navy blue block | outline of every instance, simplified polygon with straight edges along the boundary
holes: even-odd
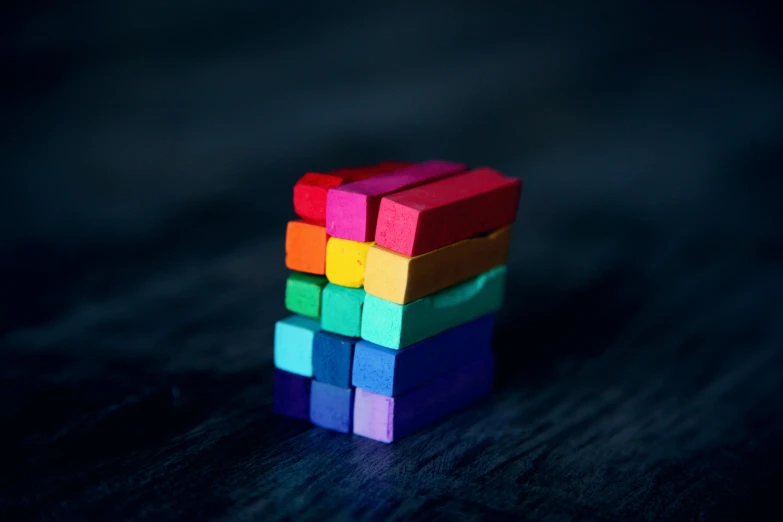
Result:
[[[311,384],[312,379],[275,368],[274,375],[273,408],[274,413],[287,417],[306,421],[310,418]]]
[[[344,433],[351,433],[353,422],[354,396],[355,390],[351,388],[342,388],[323,382],[313,381],[311,385],[310,419],[313,424],[328,429]]]
[[[457,368],[461,365],[483,353],[491,353],[494,324],[494,315],[490,314],[459,326],[400,350],[390,349],[362,340],[356,344],[352,372],[352,385],[381,395],[397,397]]]
[[[313,362],[314,378],[318,381],[330,384],[342,388],[351,388],[351,373],[354,347],[359,338],[352,338],[320,330],[314,337],[313,346]]]

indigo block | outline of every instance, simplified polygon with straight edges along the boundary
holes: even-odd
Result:
[[[338,387],[327,383],[312,381],[310,400],[310,419],[313,424],[328,429],[344,433],[350,433],[352,429],[352,423],[354,399],[354,389]]]
[[[313,368],[314,378],[319,381],[343,388],[349,388],[351,384],[351,372],[354,353],[354,346],[359,339],[347,337],[323,331],[319,331],[314,337],[313,352]]]
[[[311,379],[275,368],[274,379],[273,402],[273,412],[280,415],[291,418],[301,420],[310,420]]]
[[[451,329],[401,350],[389,349],[363,340],[356,343],[352,374],[352,385],[384,396],[398,396],[456,368],[479,355],[491,352],[494,323],[494,315],[487,315],[478,319]]]
[[[356,387],[354,409],[354,433],[377,441],[389,443],[406,436],[455,412],[489,394],[493,387],[494,358],[491,352],[485,353],[452,371],[424,385],[398,397],[387,397]]]

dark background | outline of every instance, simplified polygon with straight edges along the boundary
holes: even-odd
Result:
[[[138,1],[126,4],[93,0],[74,5],[32,1],[14,4],[0,17],[3,59],[0,185],[0,334],[1,520],[403,520],[499,519],[594,520],[759,519],[773,501],[783,461],[783,363],[783,180],[783,71],[775,21],[752,4],[723,2],[364,2]],[[421,161],[434,157],[494,167],[525,180],[511,260],[508,300],[497,331],[498,385],[493,397],[440,424],[389,446],[271,416],[272,324],[283,315],[283,233],[291,212],[291,186],[302,173],[387,160]]]

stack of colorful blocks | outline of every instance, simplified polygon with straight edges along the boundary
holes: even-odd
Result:
[[[504,299],[507,256],[521,191],[521,181],[485,167],[470,170],[463,164],[434,160],[416,164],[386,162],[373,166],[305,174],[294,186],[294,208],[300,219],[288,223],[286,239],[286,266],[293,271],[287,281],[285,303],[293,315],[276,323],[274,351],[275,369],[274,410],[280,415],[309,421],[324,428],[390,443],[445,417],[491,393],[494,371],[492,340],[495,313],[501,308]]]

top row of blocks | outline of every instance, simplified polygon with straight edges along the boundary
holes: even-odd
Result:
[[[369,167],[343,169],[325,174],[307,173],[294,186],[294,209],[301,218],[325,226],[328,236],[359,242],[375,241],[378,245],[407,256],[417,256],[471,237],[508,226],[514,221],[521,191],[521,181],[485,167],[469,170],[465,165],[448,161],[433,160],[415,164],[388,162]]]

